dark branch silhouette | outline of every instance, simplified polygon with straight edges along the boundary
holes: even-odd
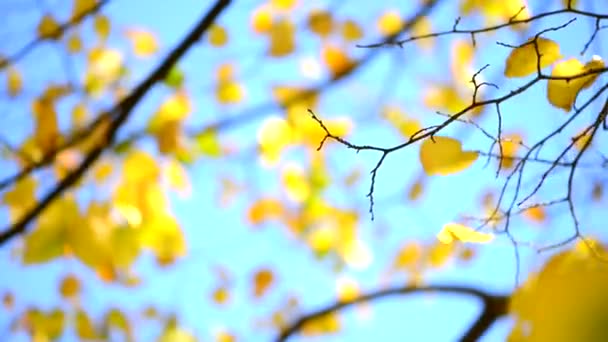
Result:
[[[483,305],[483,309],[481,313],[470,328],[462,335],[461,341],[477,341],[489,328],[497,319],[507,314],[508,300],[509,297],[504,295],[493,295],[481,290],[475,288],[463,286],[429,286],[427,287],[397,287],[380,290],[362,295],[352,300],[336,302],[316,311],[304,315],[296,319],[289,325],[282,330],[276,340],[278,342],[286,341],[290,337],[298,333],[306,324],[326,315],[330,313],[339,311],[357,304],[371,302],[384,298],[395,296],[407,295],[425,293],[450,294],[460,295],[472,297],[480,299]]]

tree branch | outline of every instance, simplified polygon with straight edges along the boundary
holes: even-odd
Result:
[[[89,16],[99,12],[105,5],[109,3],[109,0],[101,0],[89,9],[72,18],[68,21],[60,25],[51,35],[56,36],[54,35],[60,36],[62,35],[71,28],[82,21]],[[47,39],[45,38],[38,37],[32,40],[25,45],[13,55],[4,59],[0,58],[0,70],[17,61],[25,56],[33,50],[38,45]]]
[[[475,341],[484,334],[491,325],[499,318],[507,314],[508,295],[493,295],[475,288],[462,286],[438,286],[416,287],[406,286],[408,287],[397,287],[385,289],[363,295],[352,300],[336,302],[319,310],[304,315],[297,319],[290,325],[283,329],[280,334],[276,339],[277,342],[287,341],[288,338],[297,333],[308,323],[323,316],[360,303],[370,302],[387,297],[401,295],[407,295],[419,293],[432,293],[455,294],[469,296],[478,298],[482,301],[484,308],[482,312],[475,322],[466,332],[461,339],[463,341]]]
[[[93,164],[101,155],[105,149],[111,146],[118,130],[128,119],[134,108],[151,88],[159,81],[163,79],[167,73],[173,66],[201,37],[226,7],[230,4],[231,0],[218,0],[212,8],[203,16],[198,24],[188,34],[171,52],[150,75],[143,80],[129,95],[115,105],[107,112],[110,122],[104,137],[105,139],[90,151],[80,165],[59,182],[37,205],[15,223],[3,230],[0,234],[0,245],[4,244],[13,237],[25,232],[28,224],[38,216],[50,203],[73,185]]]

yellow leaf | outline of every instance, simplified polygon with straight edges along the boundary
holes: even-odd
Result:
[[[321,58],[327,67],[333,77],[337,77],[341,75],[350,71],[354,67],[356,63],[351,59],[345,51],[334,45],[328,44],[322,48],[321,53]]]
[[[419,178],[411,185],[408,191],[408,199],[411,201],[417,201],[422,195],[424,191],[424,178]]]
[[[60,25],[51,14],[45,14],[41,19],[39,23],[37,28],[38,36],[42,39],[48,39],[55,40],[59,38],[61,34],[60,29]]]
[[[259,298],[265,295],[273,284],[275,280],[274,279],[274,275],[271,269],[263,268],[256,271],[253,277],[252,284],[253,282],[253,295],[255,298]]]
[[[15,97],[21,93],[23,86],[23,82],[21,74],[16,68],[10,67],[7,71],[6,78],[8,94],[12,97]]]
[[[163,214],[156,214],[142,229],[142,244],[150,249],[156,257],[157,263],[162,266],[170,265],[175,262],[177,258],[185,256],[187,249],[186,241],[182,231],[178,223],[174,217],[167,213]]]
[[[77,336],[82,340],[86,340],[95,339],[99,337],[94,325],[90,318],[86,312],[82,310],[77,310],[75,318],[75,328]]]
[[[79,35],[77,34],[71,34],[67,39],[66,46],[67,44],[67,49],[70,53],[74,54],[82,51],[83,47],[83,44],[81,39]]]
[[[534,223],[540,223],[538,224],[545,222],[546,218],[546,214],[545,207],[541,206],[533,206],[522,212],[523,216],[529,220]]]
[[[456,250],[456,244],[447,244],[439,242],[433,245],[429,251],[427,256],[429,265],[435,268],[440,268],[446,265],[450,260]]]
[[[2,304],[3,308],[7,311],[11,311],[14,308],[15,300],[14,294],[10,292],[5,292],[2,297]]]
[[[59,309],[54,309],[48,313],[40,311],[37,309],[29,309],[24,313],[23,321],[34,341],[37,339],[44,341],[58,339],[63,333],[65,322],[65,313]]]
[[[547,97],[550,103],[554,106],[569,112],[572,108],[579,92],[583,89],[588,88],[594,82],[599,73],[594,73],[588,75],[567,80],[557,80],[549,79],[547,85]],[[601,69],[604,67],[604,63],[601,59],[596,58],[584,65],[576,59],[572,58],[555,65],[552,72],[551,77],[570,77]]]
[[[415,241],[411,241],[403,245],[399,250],[393,262],[393,267],[396,269],[408,269],[410,270],[415,269],[419,266],[423,253],[423,248],[421,244]]]
[[[377,26],[380,33],[386,36],[389,36],[395,34],[401,30],[403,23],[400,14],[395,10],[390,10],[386,12],[378,19]]]
[[[514,158],[517,154],[517,152],[521,145],[523,141],[522,136],[518,133],[511,133],[503,136],[500,142],[502,149],[502,157],[501,168],[505,170],[509,170],[514,166],[515,162]]]
[[[277,218],[281,216],[284,211],[283,206],[281,202],[275,199],[269,198],[262,198],[262,199],[255,201],[248,210],[247,219],[250,224],[256,225],[262,223],[267,220]]]
[[[276,163],[283,149],[293,142],[293,131],[291,127],[283,118],[275,117],[270,117],[264,121],[258,131],[257,138],[260,150],[260,156],[264,162],[271,164]]]
[[[362,240],[356,239],[348,239],[340,245],[339,253],[342,257],[345,263],[351,267],[355,269],[362,270],[368,268],[371,264],[373,260],[373,256],[371,251],[367,243]]]
[[[578,150],[582,150],[588,144],[590,144],[594,141],[588,141],[591,139],[592,135],[591,136],[592,130],[584,130],[577,135],[572,139],[576,139],[574,145]]]
[[[37,183],[34,177],[28,176],[19,180],[14,186],[14,188],[4,193],[2,197],[2,202],[9,207],[11,220],[17,220],[36,203],[36,198],[35,194]]]
[[[350,42],[360,40],[364,35],[363,31],[359,24],[355,21],[351,19],[347,19],[342,23],[341,28],[341,34],[343,39]]]
[[[577,248],[554,255],[545,265],[538,275],[532,276],[522,287],[518,288],[511,298],[509,306],[509,312],[515,320],[515,326],[512,335],[530,341],[605,341],[608,337],[603,318],[608,316],[608,296],[605,290],[608,285],[608,268],[600,256],[595,253],[590,253],[585,246],[586,253],[580,253]],[[542,310],[550,304],[551,310]],[[602,247],[598,253],[605,253]]]
[[[273,20],[272,13],[267,5],[262,5],[254,10],[251,15],[250,24],[254,32],[259,34],[269,32],[272,26]]]
[[[74,20],[81,17],[85,14],[91,11],[97,4],[97,0],[74,0],[72,11],[72,20]]]
[[[137,150],[128,154],[123,165],[123,175],[125,183],[152,182],[156,182],[158,179],[161,173],[157,163],[153,156],[146,152]]]
[[[325,37],[331,34],[333,30],[334,23],[332,18],[331,13],[324,10],[312,10],[308,16],[308,27],[310,31],[321,37]]]
[[[244,96],[245,91],[243,85],[235,81],[225,81],[223,82],[219,82],[216,87],[216,98],[219,103],[225,105],[232,104],[236,104],[242,101]]]
[[[164,174],[166,178],[169,185],[173,188],[179,191],[183,194],[189,194],[191,190],[191,187],[186,171],[180,163],[174,160],[170,160],[164,167]]]
[[[281,10],[288,10],[293,9],[296,5],[298,1],[299,0],[271,0],[270,2],[274,8]]]
[[[293,23],[287,19],[281,19],[273,22],[269,30],[270,46],[268,50],[268,54],[273,57],[283,57],[292,53],[295,49],[295,28]]]
[[[432,29],[431,21],[425,16],[420,18],[413,26],[412,29],[412,36],[420,36],[427,35],[433,32],[433,27]],[[419,46],[425,49],[429,49],[433,47],[435,40],[434,38],[427,38],[416,41]]]
[[[217,288],[212,292],[212,298],[213,302],[219,305],[223,305],[227,303],[229,301],[230,297],[230,293],[226,287],[225,286],[221,286]]]
[[[229,39],[228,33],[225,28],[217,24],[213,24],[209,29],[207,38],[211,46],[217,47],[221,47],[227,44]]]
[[[463,99],[453,84],[439,84],[431,86],[425,93],[423,101],[426,106],[436,110],[445,111],[449,114],[454,113],[458,113],[470,105],[471,101],[469,98]],[[471,114],[475,114],[475,110],[474,108]]]
[[[561,58],[560,49],[559,44],[546,38],[538,37],[537,39],[531,38],[525,43],[520,46],[513,49],[507,58],[504,75],[508,77],[524,77],[536,73],[537,71],[552,64]]]
[[[455,241],[469,242],[476,243],[488,243],[492,241],[494,237],[492,234],[485,233],[479,232],[467,226],[461,224],[453,223],[447,223],[437,235],[438,240],[445,244],[450,244]]]
[[[101,161],[94,167],[93,176],[95,181],[99,184],[100,184],[107,180],[110,175],[112,174],[113,170],[113,163],[112,163],[108,161]]]
[[[318,317],[312,320],[307,321],[301,328],[302,334],[306,336],[316,336],[328,334],[332,334],[336,333],[340,330],[341,326],[340,320],[337,312],[333,311],[332,312]]]
[[[43,99],[36,99],[32,104],[32,111],[34,115],[35,125],[35,141],[37,145],[42,151],[47,152],[55,149],[59,142],[60,136],[57,119],[57,114],[55,110],[55,104],[51,101]]]
[[[337,295],[339,300],[343,302],[351,301],[359,297],[360,293],[359,285],[356,280],[346,277],[340,277],[336,279],[336,289]]]
[[[472,43],[468,40],[457,40],[453,42],[451,54],[452,56],[451,71],[452,75],[457,84],[469,85],[473,74],[472,65],[475,52],[475,49]]]
[[[78,296],[80,292],[80,280],[76,276],[72,274],[67,274],[61,281],[59,287],[59,291],[61,295],[65,298],[72,298]]]
[[[148,57],[154,54],[158,51],[158,43],[156,37],[150,32],[146,30],[140,29],[129,29],[125,31],[126,37],[131,41],[132,47],[136,56],[143,57]]]
[[[283,186],[286,192],[288,197],[293,201],[298,203],[302,203],[309,197],[311,192],[311,188],[306,174],[302,168],[296,164],[292,163],[286,165],[282,171],[282,180]]]
[[[195,140],[198,151],[199,152],[206,156],[213,157],[218,157],[222,155],[222,146],[218,137],[216,130],[210,129],[211,130],[206,130],[199,134],[195,136]]]
[[[475,162],[478,157],[478,153],[474,151],[463,151],[459,141],[450,137],[436,136],[434,137],[425,139],[422,143],[420,149],[420,161],[426,174],[429,175],[447,175],[459,172],[469,167]]]
[[[111,24],[110,19],[106,16],[102,14],[99,14],[95,16],[94,21],[94,30],[98,37],[101,41],[105,41],[108,37],[110,33],[111,29]]]

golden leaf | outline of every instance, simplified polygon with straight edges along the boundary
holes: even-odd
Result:
[[[325,37],[331,34],[333,30],[334,25],[331,13],[324,10],[312,10],[308,15],[308,27],[310,31],[321,37]]]
[[[459,141],[450,137],[438,136],[425,139],[422,143],[420,149],[420,161],[426,174],[429,175],[447,175],[459,172],[469,167],[475,162],[478,157],[478,153],[474,151],[463,151]]]
[[[554,63],[561,57],[559,44],[549,39],[538,37],[535,41],[533,37],[520,46],[513,49],[507,58],[504,75],[508,77],[524,77],[536,73],[537,71]]]
[[[588,75],[567,80],[557,80],[549,79],[547,85],[547,97],[550,103],[554,106],[569,112],[572,108],[580,91],[592,85],[599,73],[593,73]],[[572,58],[555,65],[552,72],[551,77],[571,77],[604,68],[604,64],[601,59],[595,58],[584,66],[578,59]]]
[[[133,50],[136,56],[143,57],[148,57],[154,54],[158,51],[158,43],[156,37],[150,32],[146,30],[142,29],[136,29],[132,28],[125,31],[125,35],[130,41],[132,45]]]
[[[7,69],[6,80],[7,88],[9,96],[14,97],[18,96],[21,92],[23,87],[23,82],[21,74],[15,67],[11,67]]]
[[[399,13],[395,10],[389,10],[380,17],[377,22],[377,26],[380,33],[386,36],[389,36],[395,34],[400,31],[403,25],[403,22]]]
[[[253,277],[252,284],[253,282],[253,295],[255,298],[259,298],[265,295],[273,284],[275,280],[274,274],[271,269],[263,268],[256,271]]]
[[[488,243],[492,241],[494,237],[492,234],[485,233],[479,232],[467,226],[461,224],[453,223],[448,223],[442,228],[440,232],[436,235],[438,240],[445,244],[450,244],[455,241],[469,242],[476,243]]]
[[[293,23],[287,19],[281,19],[273,22],[269,30],[270,44],[268,51],[268,54],[273,57],[283,57],[292,53],[295,49],[295,27]]]
[[[221,47],[227,44],[229,39],[228,33],[225,28],[219,25],[213,24],[209,29],[207,35],[207,39],[211,46],[216,47]]]
[[[55,40],[59,38],[61,34],[60,29],[60,25],[51,14],[45,14],[41,19],[39,23],[37,28],[38,36],[42,39],[48,39]]]

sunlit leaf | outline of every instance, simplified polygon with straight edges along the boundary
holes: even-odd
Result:
[[[67,39],[66,43],[67,49],[70,53],[75,54],[81,52],[83,49],[83,44],[82,40],[78,34],[71,34]]]
[[[535,39],[531,38],[525,43],[513,49],[507,58],[504,75],[508,77],[524,77],[536,73],[537,71],[554,63],[561,58],[560,49],[559,44],[549,39],[539,37]]]
[[[547,97],[550,103],[554,106],[569,112],[572,108],[580,91],[591,86],[597,77],[599,73],[593,73],[588,75],[567,80],[556,80],[550,79],[547,83]],[[578,59],[572,58],[555,65],[550,77],[570,77],[601,69],[604,67],[604,63],[600,58],[595,58],[584,66]]]
[[[37,182],[35,178],[29,176],[21,179],[14,184],[13,188],[3,194],[2,199],[2,203],[8,206],[10,211],[10,216],[12,220],[19,219],[23,213],[27,212],[36,202],[35,191],[36,193]]]
[[[459,141],[450,137],[438,136],[432,138],[428,138],[423,141],[420,148],[420,161],[426,174],[429,175],[447,175],[459,172],[471,166],[478,159],[478,153],[473,151],[463,151]]]
[[[77,336],[81,339],[94,339],[100,337],[91,319],[87,313],[82,310],[77,310],[75,318],[75,328]]]
[[[185,75],[182,69],[181,69],[177,66],[173,66],[168,73],[164,80],[164,82],[167,86],[171,88],[178,89],[182,87],[184,83],[185,79]]]
[[[283,118],[275,117],[270,117],[264,121],[258,131],[257,136],[261,156],[266,163],[273,164],[277,162],[281,152],[287,146],[293,141],[293,131],[291,127]]]
[[[245,91],[243,85],[235,81],[224,81],[217,84],[215,93],[217,101],[221,104],[227,105],[232,104],[236,104],[242,101],[244,97]]]
[[[342,38],[346,41],[356,41],[361,39],[364,35],[363,29],[361,27],[357,22],[351,19],[347,19],[342,23],[340,27]]]
[[[360,290],[359,285],[357,281],[351,278],[347,277],[339,277],[336,281],[336,290],[339,301],[351,301],[357,298],[360,294]]]
[[[264,198],[254,202],[250,207],[247,215],[247,219],[250,223],[254,225],[262,223],[267,220],[272,219],[278,218],[284,212],[283,206],[281,202],[277,200],[269,198]]]
[[[273,57],[284,57],[292,53],[296,49],[295,36],[295,28],[293,23],[287,19],[283,18],[272,22],[269,30],[270,44],[268,50],[268,54]]]
[[[94,9],[97,4],[97,0],[74,0],[72,10],[72,20],[73,20],[80,17]]]
[[[39,23],[37,28],[38,36],[42,39],[49,39],[54,40],[58,39],[61,35],[60,25],[53,16],[49,14],[45,14],[41,19]]]
[[[522,212],[524,213],[522,213],[525,218],[534,223],[540,224],[545,222],[547,218],[547,216],[546,211],[544,206],[533,206]]]
[[[6,72],[6,83],[9,96],[14,97],[18,96],[21,92],[23,87],[23,82],[21,74],[18,69],[14,68],[15,67],[10,67]]]
[[[256,33],[264,33],[269,32],[272,26],[273,20],[272,13],[267,5],[262,5],[254,10],[251,15],[250,23],[252,30]]]
[[[453,223],[447,223],[441,230],[437,235],[438,240],[445,244],[449,244],[455,241],[469,242],[474,243],[488,243],[492,241],[494,237],[492,234],[485,233],[479,232],[467,226],[461,224]]]
[[[332,310],[332,312],[318,317],[312,320],[308,321],[302,326],[301,331],[303,335],[308,336],[316,336],[330,334],[335,334],[341,329],[341,325],[338,313]]]
[[[275,281],[275,276],[271,269],[263,268],[258,270],[257,270],[253,276],[252,282],[253,288],[253,295],[255,298],[259,298],[263,296],[268,292]]]
[[[95,16],[94,21],[94,29],[99,39],[99,40],[104,41],[107,39],[110,33],[111,29],[111,24],[110,19],[106,16],[102,14],[99,14]]]
[[[229,39],[228,32],[224,27],[217,24],[213,24],[209,29],[207,33],[207,39],[211,46],[217,47],[221,47],[227,44]]]
[[[312,10],[308,16],[308,27],[310,31],[321,37],[325,37],[331,34],[333,30],[334,26],[333,19],[331,13],[324,10]]]
[[[501,168],[505,170],[511,169],[515,164],[516,159],[514,158],[522,145],[523,139],[520,133],[512,133],[503,135],[500,142],[502,150]],[[498,152],[501,153],[500,149]]]
[[[287,164],[282,171],[282,175],[281,179],[287,195],[291,200],[295,202],[301,203],[310,196],[311,188],[307,176],[303,169],[299,165],[291,163],[293,164]]]
[[[338,47],[334,45],[325,45],[321,52],[321,59],[324,63],[333,77],[337,77],[341,75],[350,71],[355,65],[355,61],[352,60],[345,51]]]
[[[158,44],[157,39],[154,34],[149,31],[139,28],[133,28],[125,31],[125,35],[130,41],[132,45],[133,50],[136,56],[141,57],[148,57],[154,54],[158,51]]]
[[[401,30],[403,23],[401,16],[396,10],[390,10],[383,13],[380,17],[377,22],[377,26],[380,33],[387,36],[395,34]]]
[[[270,4],[275,8],[281,10],[290,10],[294,8],[297,4],[299,0],[270,0]]]
[[[59,293],[65,298],[72,298],[78,296],[80,292],[81,288],[80,280],[76,276],[72,274],[67,274],[61,281],[59,287]]]

